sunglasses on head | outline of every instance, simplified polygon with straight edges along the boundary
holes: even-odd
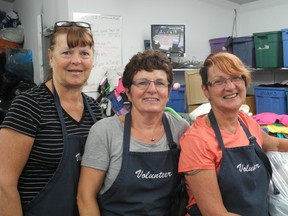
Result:
[[[54,32],[56,32],[58,28],[66,27],[70,27],[74,26],[78,27],[85,28],[89,29],[91,32],[91,25],[88,23],[80,21],[79,22],[69,21],[59,21],[55,23],[54,28]]]

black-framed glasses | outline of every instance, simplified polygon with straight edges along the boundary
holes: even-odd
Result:
[[[55,23],[54,26],[54,32],[56,32],[58,28],[67,27],[78,26],[76,27],[86,28],[90,30],[91,32],[91,25],[89,23],[80,21],[75,22],[73,21],[59,21]]]
[[[245,76],[234,76],[230,77],[225,79],[226,78],[221,78],[211,81],[206,82],[207,86],[220,88],[225,88],[226,85],[228,80],[232,83],[236,85],[239,84],[243,83],[244,80],[245,82]]]
[[[132,84],[139,88],[141,90],[145,90],[149,87],[152,82],[153,82],[155,87],[158,89],[163,89],[167,87],[168,87],[169,83],[167,80],[158,79],[156,80],[141,79],[137,79],[137,80],[132,81]]]

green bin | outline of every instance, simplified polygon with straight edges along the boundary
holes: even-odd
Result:
[[[253,33],[254,39],[255,49],[256,67],[259,68],[279,68],[283,67],[283,55],[282,36],[282,32],[280,31],[273,31],[269,32]]]

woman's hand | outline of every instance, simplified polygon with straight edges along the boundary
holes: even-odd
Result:
[[[288,152],[288,139],[280,138],[272,136],[263,131],[263,145],[262,147],[264,151],[275,151],[284,152]]]

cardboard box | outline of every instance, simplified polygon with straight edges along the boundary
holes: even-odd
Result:
[[[250,112],[254,115],[256,114],[256,109],[255,100],[255,96],[253,95],[247,95],[244,103],[245,105],[246,103],[249,107],[250,108],[249,111]]]
[[[185,83],[186,89],[187,103],[188,105],[199,104],[208,102],[208,100],[205,96],[201,88],[202,83],[201,78],[199,73],[199,69],[195,69],[193,70],[185,71]]]
[[[202,104],[192,104],[194,105],[189,105],[188,108],[188,113],[190,113],[200,106]]]
[[[247,95],[245,100],[243,104],[247,104],[249,107],[249,112],[251,112],[254,116],[256,113],[256,109],[255,96],[253,95]],[[189,105],[188,108],[188,112],[190,113],[200,106],[201,105],[203,104],[201,103],[202,104],[197,104]]]

